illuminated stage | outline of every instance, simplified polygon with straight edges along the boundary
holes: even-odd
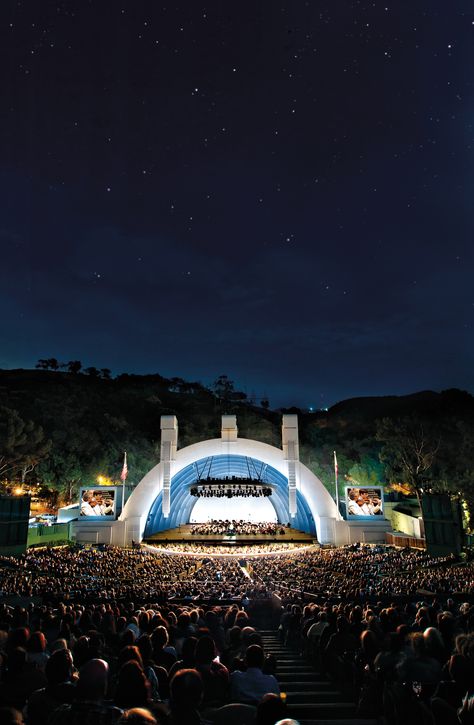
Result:
[[[189,524],[154,534],[145,538],[144,542],[152,544],[155,543],[163,544],[167,543],[194,544],[216,544],[225,545],[233,547],[241,545],[278,543],[286,543],[311,544],[315,543],[315,539],[311,534],[288,527],[281,527],[284,533],[268,534],[192,534],[193,526]]]
[[[232,546],[270,541],[318,543],[322,545],[343,545],[358,541],[382,543],[390,526],[383,516],[373,516],[369,522],[354,516],[354,521],[345,521],[330,493],[313,472],[299,460],[298,420],[296,415],[286,414],[282,415],[281,448],[250,439],[238,438],[236,415],[222,415],[221,438],[203,441],[178,449],[178,423],[175,416],[161,416],[160,460],[144,477],[133,491],[116,520],[107,520],[107,516],[82,518],[72,511],[68,512],[71,523],[71,537],[78,542],[129,546],[143,541],[152,542],[165,541],[188,542],[199,541],[187,528],[194,522],[206,522],[213,518],[275,522],[285,532],[262,539],[262,535],[239,535],[223,539],[222,535],[206,537],[207,543]]]

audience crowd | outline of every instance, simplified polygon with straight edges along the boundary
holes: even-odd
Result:
[[[129,723],[173,725],[199,725],[204,722],[229,723],[236,707],[249,708],[256,725],[271,725],[285,717],[285,704],[279,697],[278,662],[266,652],[256,624],[269,629],[274,623],[282,642],[308,660],[350,698],[356,700],[360,717],[385,717],[388,725],[474,723],[474,594],[474,565],[448,557],[435,559],[425,552],[374,546],[353,546],[260,556],[222,557],[177,555],[140,549],[62,547],[29,551],[19,558],[0,558],[0,723],[35,725],[67,725]],[[268,619],[272,606],[277,618]],[[266,604],[260,611],[254,602]]]
[[[313,549],[316,545],[309,545],[305,542],[273,542],[256,544],[250,545],[240,544],[236,546],[232,544],[214,544],[193,542],[167,542],[163,543],[157,542],[147,548],[151,551],[161,551],[179,554],[199,556],[211,556],[236,557],[274,554],[279,553],[287,553]]]

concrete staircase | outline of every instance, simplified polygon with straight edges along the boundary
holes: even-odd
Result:
[[[326,677],[319,674],[297,651],[281,644],[275,631],[265,630],[260,631],[264,648],[266,654],[273,654],[277,661],[277,670],[276,675],[282,692],[287,694],[288,717],[298,720],[303,725],[377,725],[377,720],[358,718],[356,714],[356,704],[346,699],[330,682]]]

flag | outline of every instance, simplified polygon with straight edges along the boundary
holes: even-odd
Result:
[[[122,470],[121,475],[120,477],[123,483],[125,483],[128,473],[127,459],[127,455],[125,451],[124,456],[124,461]]]
[[[334,450],[334,466],[336,481],[338,477],[338,466],[336,453]]]

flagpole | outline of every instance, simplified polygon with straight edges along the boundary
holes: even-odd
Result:
[[[334,451],[334,462],[335,484],[335,495],[336,505],[338,513],[339,513],[339,502],[338,481],[338,465],[337,460],[336,451]]]
[[[127,455],[126,450],[124,453],[124,461],[122,470],[120,478],[121,478],[122,482],[122,512],[124,507],[125,487],[126,479],[128,474]]]

